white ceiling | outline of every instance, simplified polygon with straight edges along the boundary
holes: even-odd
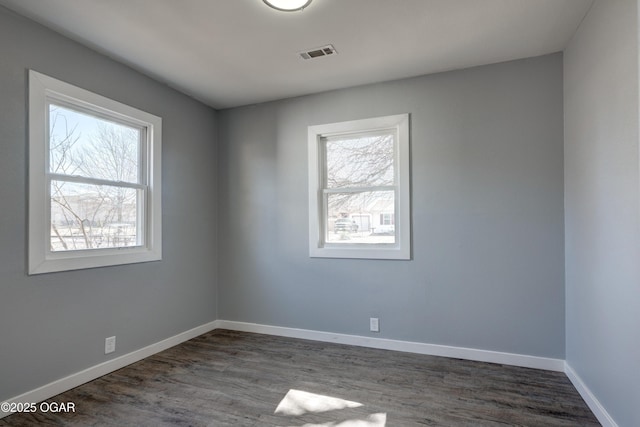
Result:
[[[260,0],[0,0],[1,4],[56,30],[204,102],[216,108],[226,108],[335,89],[545,54],[563,50],[594,0],[315,0],[302,12],[284,13],[269,8]],[[298,57],[298,52],[332,43],[339,54],[306,61]]]

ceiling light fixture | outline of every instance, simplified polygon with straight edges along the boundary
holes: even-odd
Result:
[[[274,9],[281,11],[290,12],[303,10],[305,8],[310,4],[312,0],[263,0],[265,4],[266,4]]]

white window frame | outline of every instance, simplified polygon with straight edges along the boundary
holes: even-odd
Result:
[[[308,126],[309,201],[309,257],[371,259],[384,259],[407,260],[411,259],[411,225],[410,202],[410,157],[409,114],[402,114],[381,117],[312,126]],[[343,136],[356,133],[373,132],[392,129],[395,133],[395,161],[394,165],[395,179],[394,185],[395,197],[395,244],[371,244],[327,243],[325,240],[327,224],[325,200],[324,176],[326,172],[326,161],[324,157],[323,139],[328,137]]]
[[[162,260],[161,221],[161,143],[162,119],[156,116],[29,69],[29,189],[28,274],[36,274]],[[50,251],[50,222],[51,208],[50,181],[53,175],[49,171],[49,102],[58,102],[96,116],[134,125],[142,129],[144,137],[141,147],[142,179],[137,188],[143,191],[142,206],[142,240],[139,246],[61,251]]]

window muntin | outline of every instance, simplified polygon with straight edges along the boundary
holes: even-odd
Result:
[[[30,70],[29,79],[29,142],[30,146],[29,201],[29,274],[150,261],[161,259],[161,118]]]
[[[410,259],[409,170],[408,114],[309,127],[310,256],[325,257]],[[401,224],[389,223],[389,218],[402,218]]]

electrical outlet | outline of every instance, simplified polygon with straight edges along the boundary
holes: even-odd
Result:
[[[105,339],[105,354],[107,354],[115,352],[116,344],[116,338],[117,337],[113,336]]]
[[[370,331],[373,332],[379,332],[379,319],[377,318],[370,318]]]

